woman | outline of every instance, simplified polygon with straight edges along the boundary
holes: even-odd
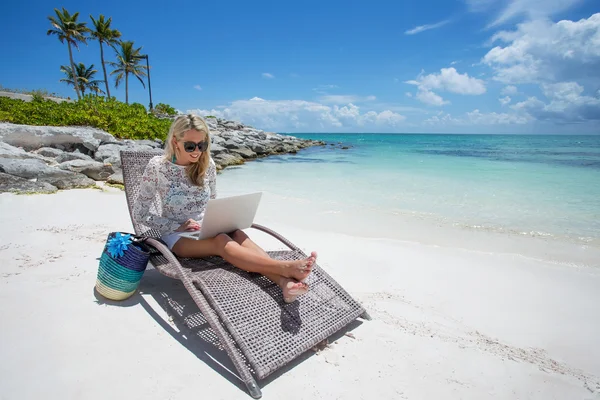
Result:
[[[157,230],[161,233],[161,238],[176,255],[182,257],[199,258],[218,255],[235,266],[246,271],[259,273],[267,277],[281,288],[285,302],[294,302],[298,296],[307,292],[309,286],[302,281],[309,275],[317,257],[316,253],[312,252],[310,257],[301,260],[285,261],[273,259],[243,232],[238,230],[230,234],[220,234],[215,237],[201,240],[196,240],[178,236],[180,232],[199,230],[208,200],[216,198],[216,166],[210,155],[210,139],[209,128],[203,119],[195,115],[188,114],[177,117],[172,124],[165,145],[165,155],[152,158],[146,167],[134,206],[133,212],[136,222]],[[155,199],[159,199],[160,210],[156,210]]]

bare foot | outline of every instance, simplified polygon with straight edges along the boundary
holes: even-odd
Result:
[[[301,281],[305,280],[307,278],[315,264],[316,263],[317,253],[313,251],[310,257],[300,260],[296,260],[288,262],[284,267],[281,275],[288,278],[292,278]]]
[[[295,301],[298,296],[305,294],[308,290],[308,285],[305,283],[297,281],[293,279],[282,277],[279,284],[282,290],[283,294],[284,301],[287,303],[291,303]]]

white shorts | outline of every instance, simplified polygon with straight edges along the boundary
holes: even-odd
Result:
[[[170,250],[172,250],[172,249],[175,244],[181,237],[179,232],[175,232],[161,237],[161,241],[162,239],[167,245]]]

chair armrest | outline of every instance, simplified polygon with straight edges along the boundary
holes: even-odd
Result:
[[[291,242],[276,232],[264,226],[257,224],[252,224],[251,227],[252,228],[262,231],[272,236],[277,239],[288,247],[292,250],[294,251],[301,250]]]

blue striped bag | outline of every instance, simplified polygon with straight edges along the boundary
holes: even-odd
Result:
[[[131,234],[119,232],[111,232],[108,236],[106,243],[99,262],[99,266],[96,283],[96,291],[104,297],[111,300],[125,300],[134,294],[147,266],[150,255],[150,250],[144,242],[145,239]]]

